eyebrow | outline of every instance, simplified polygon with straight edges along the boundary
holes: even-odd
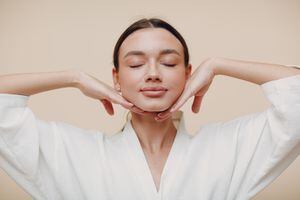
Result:
[[[161,50],[159,53],[160,57],[161,55],[172,54],[178,54],[176,55],[180,56],[180,53],[174,49],[163,49],[165,50]],[[136,55],[143,56],[146,54],[142,51],[140,51],[134,50],[136,51],[131,51],[126,54],[123,58],[125,58],[131,55]]]

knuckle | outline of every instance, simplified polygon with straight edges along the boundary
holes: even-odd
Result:
[[[114,96],[109,90],[106,94],[106,98],[110,99],[111,101],[114,97]]]

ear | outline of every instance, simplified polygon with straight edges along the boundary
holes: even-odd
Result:
[[[114,88],[118,91],[122,91],[121,90],[119,82],[119,74],[116,69],[117,68],[113,68],[112,71],[113,80],[114,84]]]
[[[185,71],[186,79],[186,80],[190,78],[189,77],[191,76],[192,69],[192,65],[190,63],[186,68],[186,73]]]

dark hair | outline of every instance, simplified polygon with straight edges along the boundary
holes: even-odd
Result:
[[[114,66],[118,72],[119,68],[119,59],[118,61],[120,47],[125,39],[132,33],[138,30],[146,28],[161,28],[165,29],[174,35],[181,43],[183,47],[184,51],[184,62],[186,67],[188,66],[189,62],[189,55],[188,48],[184,39],[178,31],[168,23],[160,19],[156,18],[152,18],[148,19],[144,18],[135,22],[128,27],[122,34],[119,38],[114,48],[113,56],[113,60]]]

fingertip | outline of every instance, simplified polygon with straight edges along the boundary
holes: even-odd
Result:
[[[129,102],[125,102],[128,106],[132,107],[134,104]]]
[[[127,102],[123,102],[122,105],[128,109],[134,106],[132,103]]]
[[[157,121],[161,120],[160,119],[160,118],[156,116],[153,118]]]
[[[163,117],[165,115],[162,113],[157,114],[158,117]]]
[[[192,109],[194,113],[198,113],[200,109],[199,105],[198,107],[196,107]]]
[[[175,110],[175,107],[174,107],[170,109],[170,111],[172,114]]]

